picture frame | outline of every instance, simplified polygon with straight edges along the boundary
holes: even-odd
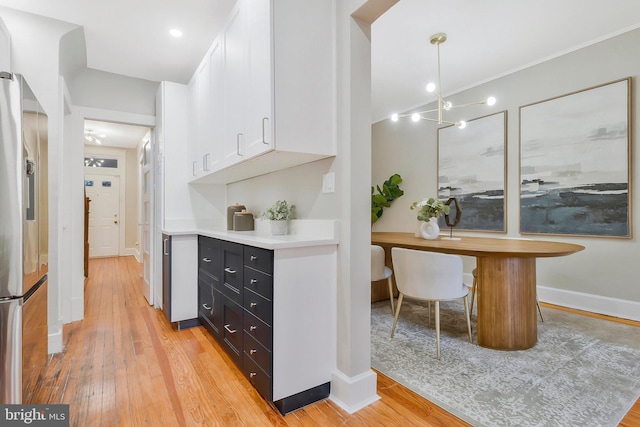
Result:
[[[507,136],[507,110],[470,120],[465,128],[460,129],[454,125],[438,129],[438,199],[445,201],[454,196],[462,211],[461,219],[455,230],[475,231],[506,232],[507,222],[506,212]]]
[[[520,234],[570,235],[596,237],[631,238],[631,145],[631,77],[622,79],[523,106],[519,108],[520,137]]]

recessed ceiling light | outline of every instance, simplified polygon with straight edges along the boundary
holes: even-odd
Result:
[[[171,36],[178,38],[176,37],[181,37],[183,34],[181,30],[177,29],[171,29],[169,32]]]

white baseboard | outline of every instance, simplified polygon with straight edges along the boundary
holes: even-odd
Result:
[[[59,353],[63,350],[63,340],[62,329],[53,333],[48,333],[48,354],[52,354]]]
[[[72,298],[71,305],[71,317],[70,322],[81,320],[84,318],[84,297],[80,298]]]
[[[630,301],[566,290],[542,286],[537,286],[537,293],[540,301],[571,308],[636,321],[640,321],[640,302]]]
[[[125,249],[123,252],[122,256],[134,256],[138,262],[142,262],[141,259],[139,251],[137,248],[125,248]]]
[[[332,375],[330,399],[348,413],[352,414],[374,402],[381,398],[376,394],[377,378],[376,373],[370,370],[353,377],[349,377],[339,371],[334,371]]]

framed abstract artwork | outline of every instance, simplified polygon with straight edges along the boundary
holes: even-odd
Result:
[[[506,232],[506,202],[505,198],[507,111],[497,113],[468,121],[466,128],[460,129],[454,125],[438,129],[438,198],[445,201],[451,197],[455,197],[462,211],[461,219],[455,230]]]
[[[524,234],[546,234],[631,238],[630,185],[630,95],[631,77],[616,81],[520,107],[520,232]]]

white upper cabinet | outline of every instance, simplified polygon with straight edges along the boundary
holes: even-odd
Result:
[[[193,181],[226,183],[240,180],[336,155],[335,48],[333,3],[325,0],[239,0],[228,20],[224,30],[218,37],[203,62],[207,64],[210,78],[192,95],[209,99],[208,107],[198,102],[198,130],[202,156]]]
[[[247,37],[246,14],[243,1],[239,1],[230,16],[223,35],[224,45],[223,55],[224,59],[224,89],[223,101],[225,116],[224,122],[223,157],[221,166],[225,167],[233,164],[241,160],[245,153],[244,148],[246,134],[245,127],[245,118],[247,91],[246,85],[248,68],[247,53]]]

